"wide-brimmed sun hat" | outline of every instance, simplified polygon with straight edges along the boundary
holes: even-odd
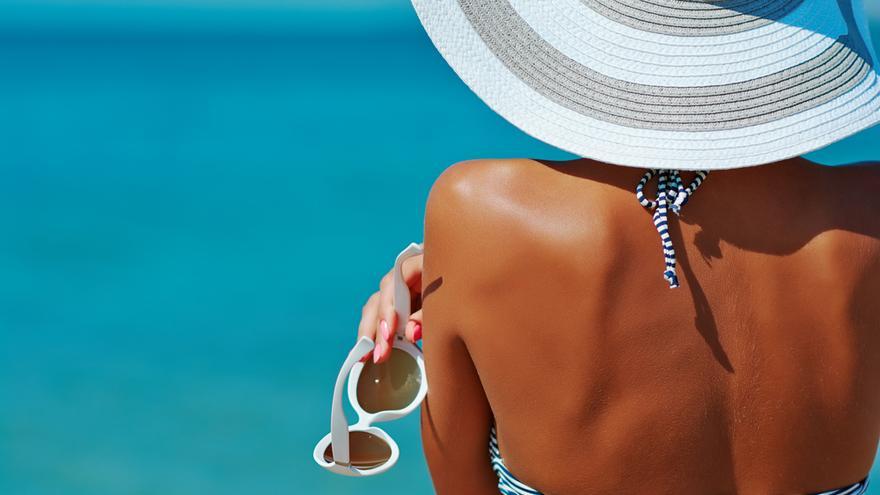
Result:
[[[412,0],[417,13],[434,44],[463,81],[496,112],[527,133],[547,143],[580,156],[620,165],[666,169],[726,169],[770,163],[821,148],[880,121],[880,83],[864,10],[858,0]]]
[[[547,143],[584,157],[625,166],[652,167],[637,185],[637,200],[653,213],[653,223],[660,236],[664,258],[664,276],[670,287],[678,287],[675,252],[669,233],[669,210],[677,214],[711,170],[753,166],[790,158],[825,146],[880,122],[880,82],[864,9],[860,0],[412,0],[419,17],[436,47],[464,82],[496,112],[527,133]],[[658,182],[656,200],[647,199],[643,188],[655,176]],[[685,186],[677,170],[698,170],[692,184]]]

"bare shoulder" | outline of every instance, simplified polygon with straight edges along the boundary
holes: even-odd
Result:
[[[856,162],[848,164],[840,165],[834,168],[847,169],[862,170],[866,173],[871,173],[876,174],[880,173],[880,168],[877,167],[880,166],[880,161],[874,160],[870,160],[868,161]]]
[[[462,232],[466,227],[477,228],[479,224],[499,226],[508,217],[512,207],[525,204],[529,199],[528,184],[534,184],[543,172],[541,164],[532,160],[524,159],[478,159],[460,162],[448,167],[437,179],[431,188],[426,208],[426,227],[434,226],[438,227],[446,223],[452,223],[458,227],[455,231]]]
[[[848,179],[853,180],[880,180],[880,161],[864,161],[852,163],[832,166],[827,166],[814,163],[809,163],[812,168],[820,170],[828,176],[833,176],[838,177],[844,180]]]
[[[824,184],[827,193],[830,188],[833,192],[832,201],[841,213],[852,214],[861,212],[872,216],[880,204],[880,197],[877,193],[880,188],[880,162],[870,161],[836,166],[820,166],[821,174],[820,184]]]
[[[597,253],[610,246],[615,232],[614,223],[608,217],[620,214],[619,201],[641,214],[640,207],[631,193],[597,179],[590,174],[627,174],[624,184],[635,183],[638,171],[577,161],[565,162],[546,162],[527,159],[484,159],[461,162],[449,167],[436,181],[429,195],[425,218],[426,272],[443,264],[445,270],[469,270],[469,276],[478,277],[489,283],[519,272],[523,266],[559,266],[575,264],[589,270],[593,265],[595,256],[588,256],[587,252]],[[613,195],[620,195],[624,200],[615,199]],[[592,246],[590,250],[583,250],[584,245]]]
[[[578,206],[578,201],[588,201],[611,190],[628,190],[635,185],[641,172],[636,169],[613,166],[583,159],[557,162],[522,158],[506,158],[502,159],[481,159],[459,162],[447,168],[434,183],[428,201],[428,209],[446,211],[449,207],[466,208],[461,213],[510,213],[515,209],[522,211],[535,207],[545,212],[569,212]]]
[[[536,178],[545,172],[545,167],[541,163],[531,159],[511,158],[503,159],[479,159],[463,161],[450,166],[439,176],[432,187],[429,202],[439,199],[447,200],[452,199],[476,201],[490,194],[504,193],[529,180]]]
[[[502,273],[524,256],[535,250],[534,226],[539,224],[538,215],[542,214],[538,205],[547,188],[541,185],[548,173],[545,166],[538,162],[526,159],[482,159],[460,162],[451,166],[438,177],[430,191],[425,211],[425,271],[435,270],[446,272],[449,276],[468,270],[468,277],[490,277]]]
[[[433,223],[451,221],[462,227],[462,222],[492,226],[495,230],[507,228],[511,234],[515,228],[528,229],[538,227],[540,222],[545,226],[552,225],[552,218],[569,215],[579,207],[578,203],[589,199],[598,182],[586,180],[575,172],[586,167],[575,160],[568,162],[551,162],[520,158],[506,159],[482,159],[459,162],[446,169],[432,186],[426,209],[426,222]]]

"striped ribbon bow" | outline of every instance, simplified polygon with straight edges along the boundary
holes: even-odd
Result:
[[[676,215],[680,214],[681,209],[707,176],[709,171],[697,171],[696,176],[689,186],[685,187],[677,170],[659,169],[649,169],[639,182],[636,188],[636,195],[640,204],[646,208],[653,211],[653,222],[660,236],[665,260],[664,278],[669,282],[670,288],[680,287],[676,272],[676,260],[674,247],[668,231],[668,210],[672,210]],[[658,176],[657,196],[656,200],[648,200],[644,194],[644,188],[654,175]]]

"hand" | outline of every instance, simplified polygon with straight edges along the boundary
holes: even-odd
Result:
[[[366,336],[377,342],[371,357],[375,363],[380,363],[385,361],[390,357],[393,334],[397,324],[397,318],[393,308],[393,276],[390,271],[381,278],[379,291],[371,295],[364,306],[358,330],[358,338]],[[421,285],[423,262],[423,254],[407,259],[402,266],[403,277],[410,290],[413,312],[406,323],[405,332],[406,338],[414,343],[420,340],[422,336]],[[366,361],[371,355],[367,354],[361,361]]]

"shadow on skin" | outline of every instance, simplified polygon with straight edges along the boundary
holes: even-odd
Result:
[[[675,224],[681,222],[699,227],[693,242],[704,262],[710,266],[713,259],[722,257],[721,242],[745,251],[781,256],[795,253],[818,235],[829,230],[844,230],[880,239],[880,223],[866,218],[880,206],[877,194],[880,187],[875,174],[868,174],[866,168],[877,164],[868,163],[832,168],[816,164],[802,158],[795,158],[770,165],[734,170],[713,171],[683,211],[680,219],[670,213],[671,235],[676,246],[685,246],[681,231]],[[687,279],[695,311],[695,325],[720,365],[731,374],[735,371],[719,340],[716,321],[705,293],[696,277],[686,249],[677,249],[677,261],[680,272]],[[613,166],[584,159],[567,162],[537,161],[561,173],[618,188],[632,196],[632,208],[642,208],[635,199],[635,186],[645,171],[632,168]],[[835,209],[826,208],[829,200],[811,201],[817,194],[846,191],[835,196]],[[682,178],[688,185],[694,174],[682,171]],[[656,191],[645,191],[649,197],[655,197]]]
[[[421,297],[422,301],[432,293],[439,289],[443,285],[443,280],[442,276],[432,281],[425,286]]]
[[[734,373],[734,368],[719,339],[718,330],[715,318],[706,296],[689,263],[688,256],[685,250],[676,251],[679,269],[682,275],[687,279],[693,302],[696,315],[694,321],[696,328],[710,349],[718,363],[729,373]],[[681,245],[684,241],[679,230],[675,229],[669,231],[674,245]],[[704,260],[706,260],[706,255],[702,251]],[[720,254],[720,247],[716,246]]]

